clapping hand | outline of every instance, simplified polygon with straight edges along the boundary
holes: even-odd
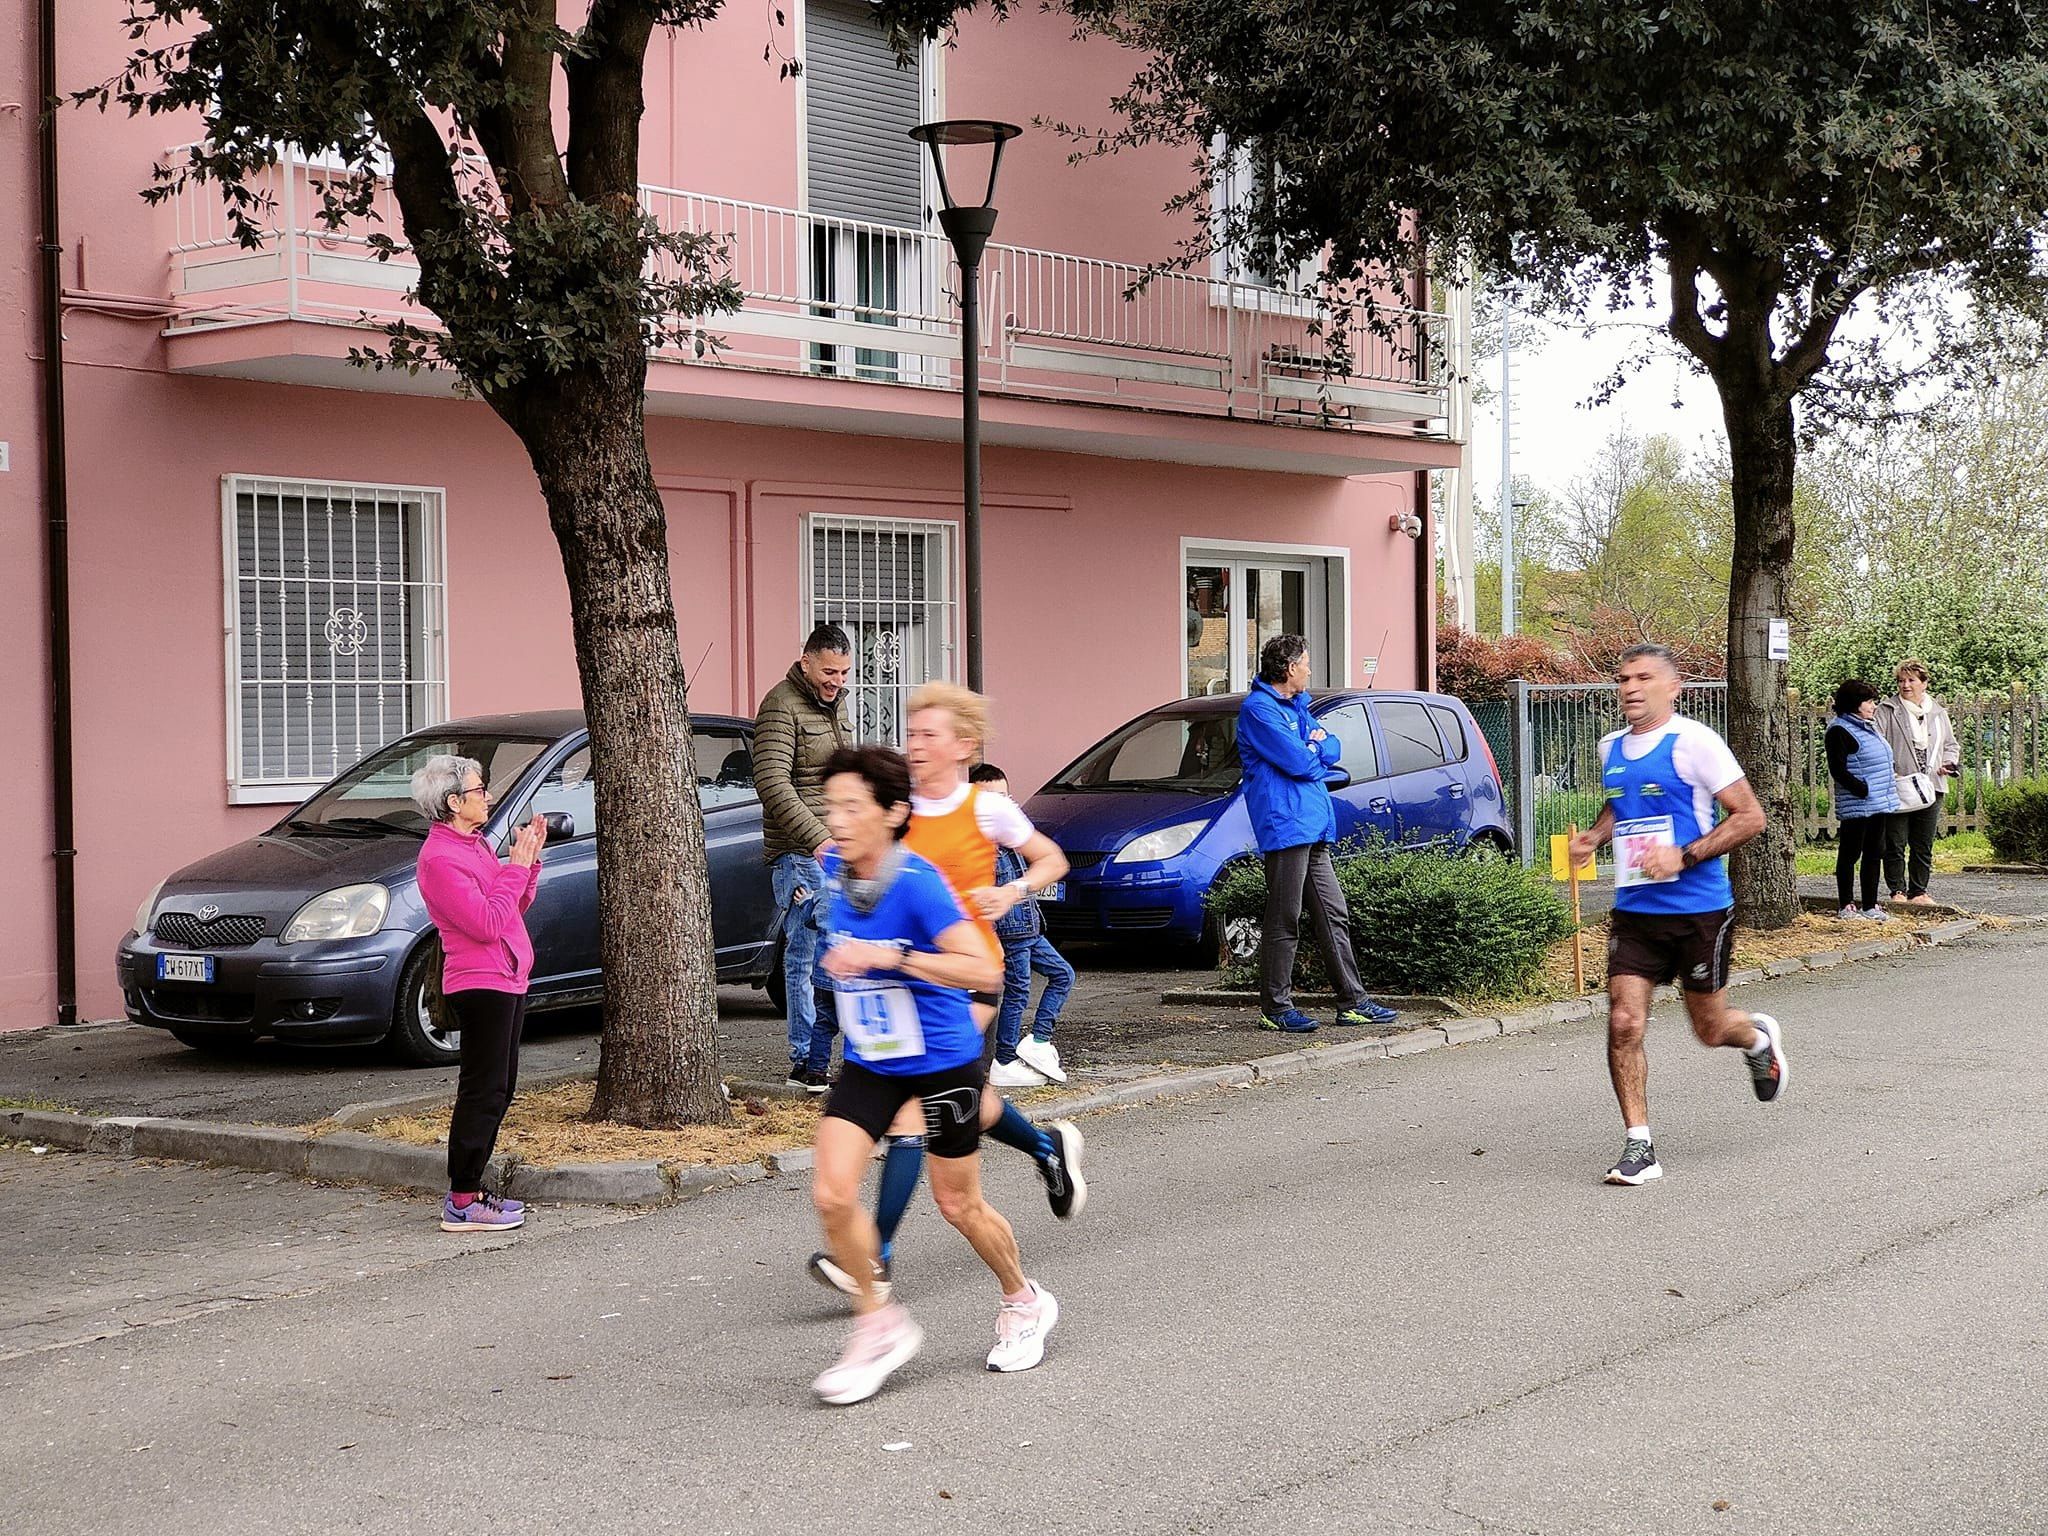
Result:
[[[515,833],[509,856],[511,863],[520,866],[531,866],[537,862],[547,837],[547,825],[542,816],[537,813]]]

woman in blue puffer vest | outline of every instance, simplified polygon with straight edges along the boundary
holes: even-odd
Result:
[[[1900,811],[1892,749],[1874,723],[1879,695],[1871,685],[1859,679],[1842,683],[1834,695],[1835,718],[1826,730],[1825,743],[1840,829],[1836,871],[1841,917],[1887,921],[1888,915],[1877,901],[1879,875],[1891,817]],[[1856,899],[1858,862],[1861,866],[1860,902]]]

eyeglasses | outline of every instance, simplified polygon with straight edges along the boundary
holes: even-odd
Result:
[[[473,794],[488,794],[487,785],[480,784],[466,788],[457,792],[456,798],[465,798]]]

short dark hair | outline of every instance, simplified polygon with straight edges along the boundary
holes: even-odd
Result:
[[[1854,714],[1866,701],[1878,699],[1881,695],[1872,685],[1862,679],[1851,679],[1843,682],[1835,690],[1833,704],[1835,712],[1840,715]]]
[[[807,655],[829,652],[851,655],[853,648],[851,640],[844,628],[833,622],[821,622],[814,627],[804,644],[803,653]]]
[[[1675,655],[1670,647],[1655,642],[1644,642],[1625,649],[1616,660],[1616,671],[1631,661],[1646,658],[1653,658],[1661,661],[1676,675],[1682,675]]]
[[[879,805],[886,811],[909,802],[911,795],[911,778],[907,762],[901,754],[889,747],[868,744],[837,748],[825,764],[824,776],[827,780],[843,774],[857,775],[864,780]],[[899,841],[908,830],[908,818],[894,832]]]
[[[1281,634],[1267,641],[1260,651],[1258,677],[1269,684],[1277,684],[1284,681],[1294,662],[1306,654],[1308,647],[1304,637],[1297,634]]]
[[[968,779],[971,784],[982,784],[1000,781],[1007,782],[1008,776],[997,766],[985,761],[976,765],[969,771]]]

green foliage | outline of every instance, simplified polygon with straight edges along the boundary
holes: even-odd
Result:
[[[1792,679],[1806,697],[1825,699],[1842,680],[1860,677],[1889,693],[1896,663],[1911,655],[1927,663],[1939,694],[1957,697],[2007,693],[2014,682],[2031,691],[2048,684],[2048,612],[2038,592],[1980,583],[1953,574],[1900,574],[1862,595],[1860,611],[1819,628],[1796,645]]]
[[[1548,882],[1511,860],[1461,857],[1436,851],[1397,852],[1345,850],[1336,858],[1337,872],[1351,910],[1353,940],[1366,982],[1393,991],[1456,996],[1502,996],[1527,988],[1551,946],[1571,931],[1569,913]],[[1263,866],[1246,861],[1227,869],[1210,888],[1208,906],[1224,918],[1261,918],[1266,897]]]
[[[1986,832],[1995,856],[2002,862],[2048,864],[2048,781],[2025,781],[1993,789],[1985,797]]]

